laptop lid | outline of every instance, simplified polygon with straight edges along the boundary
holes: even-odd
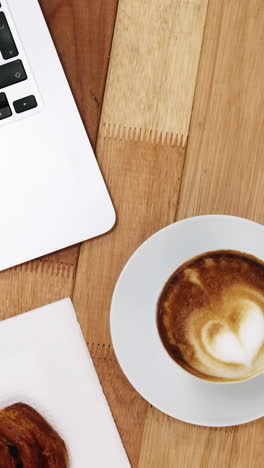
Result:
[[[18,54],[14,57],[6,59],[0,53],[0,92],[7,101],[11,112],[10,116],[0,120],[0,215],[1,219],[0,240],[0,270],[7,268],[98,235],[110,230],[115,221],[115,212],[72,95],[57,55],[37,0],[3,0],[0,5],[11,30]],[[34,96],[37,106],[24,112],[17,112],[16,103],[20,101],[20,109],[23,104],[23,98]],[[15,73],[20,73],[22,65],[26,78],[13,83]],[[11,84],[3,80],[3,73],[11,80]]]

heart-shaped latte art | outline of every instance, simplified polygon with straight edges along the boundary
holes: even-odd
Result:
[[[264,342],[264,319],[262,310],[256,303],[250,300],[244,300],[235,304],[235,312],[231,310],[230,314],[222,319],[211,320],[205,324],[201,331],[201,336],[204,348],[213,358],[224,363],[237,364],[250,366]]]

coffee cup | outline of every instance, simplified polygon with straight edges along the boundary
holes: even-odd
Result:
[[[253,256],[243,252],[227,250],[221,250],[204,253],[191,259],[182,265],[173,273],[164,286],[159,298],[157,306],[157,325],[160,338],[165,349],[178,367],[200,379],[216,383],[231,383],[244,381],[252,378],[263,372],[264,368],[264,262]]]

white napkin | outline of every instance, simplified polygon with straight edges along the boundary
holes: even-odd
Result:
[[[0,331],[0,408],[4,407],[15,402],[23,402],[29,404],[41,413],[59,433],[66,443],[70,458],[70,468],[125,468],[130,466],[123,446],[89,354],[70,299],[65,299],[55,303],[1,322]]]

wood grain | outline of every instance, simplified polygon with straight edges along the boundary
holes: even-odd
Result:
[[[93,147],[95,147],[100,119],[111,47],[118,0],[62,0],[41,0],[40,2],[57,49],[82,117]]]
[[[63,252],[46,257],[41,260],[36,260],[2,272],[0,274],[0,320],[13,316],[26,311],[30,310],[66,297],[71,296],[73,288],[73,284],[75,276],[75,266],[78,258],[76,248],[71,248]]]
[[[231,456],[230,457],[230,468],[234,466],[238,466],[240,468],[258,468],[263,466],[264,460],[263,437],[263,427],[264,429],[263,418],[250,424],[239,426],[235,432],[233,440]]]
[[[97,149],[97,157],[104,176],[108,183],[108,187],[116,209],[117,219],[116,225],[112,231],[104,236],[84,243],[81,248],[73,299],[81,326],[88,341],[107,345],[111,343],[109,328],[109,314],[111,298],[116,281],[125,263],[136,248],[150,235],[159,229],[173,221],[178,197],[183,164],[184,150],[176,146],[151,144],[139,141],[128,141],[117,138],[104,138],[100,134]]]
[[[264,14],[263,3],[257,0],[235,2],[211,0],[209,6],[200,65],[200,72],[198,77],[183,180],[177,214],[177,219],[205,213],[223,213],[244,216],[260,222],[264,221],[264,172],[263,143],[264,68],[263,63],[258,59],[263,48]],[[141,452],[140,468],[147,467],[151,455],[151,467],[158,468],[165,463],[166,468],[173,468],[177,466],[207,468],[237,467],[241,468],[262,466],[264,462],[263,435],[264,419],[233,429],[206,429],[186,425],[159,415],[156,410],[148,409]],[[188,438],[188,451],[185,445]]]
[[[194,468],[228,467],[230,459],[235,429],[229,428],[218,430],[211,430],[208,428],[198,428],[175,420],[159,412],[153,408],[149,408],[147,414],[143,440],[141,450],[139,468],[154,467],[160,467],[173,468],[177,467]],[[232,467],[239,466],[234,463]]]
[[[133,3],[121,0],[114,39],[97,147],[97,157],[115,206],[117,214],[117,224],[111,232],[100,238],[84,243],[81,248],[73,297],[74,306],[91,351],[97,346],[112,356],[109,328],[109,315],[112,293],[118,277],[125,263],[134,250],[149,236],[174,220],[181,182],[185,151],[182,140],[175,137],[182,132],[181,127],[172,127],[170,117],[177,123],[185,119],[186,124],[184,142],[187,135],[204,25],[207,1],[193,2],[174,2],[166,0],[162,5],[158,1]],[[96,363],[104,390],[109,397],[112,411],[133,467],[138,465],[147,406],[127,382],[125,390],[116,372],[117,386],[113,386],[111,379],[105,377],[105,362],[100,359]],[[147,76],[142,68],[147,49],[152,41],[152,30],[154,30],[155,52],[148,53],[149,62]],[[137,437],[127,437],[128,421],[133,422],[135,413],[137,413]],[[146,102],[140,108],[140,118],[148,123],[144,126],[139,119],[137,87],[140,83],[140,95]],[[111,403],[117,401],[119,394],[126,394],[129,405],[124,412],[123,400],[119,406]],[[158,86],[149,87],[148,73],[152,80],[157,77]],[[138,10],[142,14],[138,22]],[[126,413],[126,418],[119,416]],[[127,114],[131,120],[126,120]],[[139,406],[142,412],[137,412]],[[177,35],[182,39],[176,40]]]
[[[89,241],[82,245],[79,261],[73,298],[74,305],[82,328],[88,341],[99,347],[105,346],[106,355],[113,355],[109,330],[109,314],[111,298],[116,281],[125,263],[134,250],[151,234],[173,220],[179,189],[182,172],[184,149],[167,145],[159,145],[138,141],[127,141],[120,139],[106,138],[99,136],[98,149],[98,159],[112,196],[117,212],[117,224],[111,232],[100,238]],[[110,405],[125,445],[126,450],[133,466],[137,466],[147,406],[127,382],[119,378],[119,372],[111,373],[116,382],[115,386],[111,380],[103,378],[105,371],[100,367],[106,363],[102,360],[96,361],[98,374],[102,377],[101,381],[106,395],[114,394],[109,401],[122,399],[121,405]],[[128,437],[128,433],[136,430],[133,424],[137,414],[137,437],[133,436]],[[118,368],[114,358],[111,364]],[[124,408],[124,400],[130,403]]]
[[[161,137],[163,141],[167,140],[180,141],[185,144],[188,133],[202,40],[208,0],[162,0],[120,0],[119,5],[105,98],[102,123],[106,131],[116,136],[118,131],[124,131],[125,135],[149,139],[157,142]]]
[[[117,426],[121,429],[120,433],[124,446],[128,449],[128,453],[132,466],[138,466],[139,449],[141,445],[142,435],[147,407],[146,402],[133,390],[120,369],[112,349],[110,345],[106,346],[98,343],[87,343],[100,380],[103,384],[104,392],[112,411]]]
[[[237,215],[255,220],[259,222],[264,222],[264,154],[263,150],[264,142],[264,67],[260,56],[264,42],[264,6],[261,0],[233,2],[211,0],[209,10],[200,69],[188,146],[185,170],[178,214],[178,218],[205,213],[220,213]]]

